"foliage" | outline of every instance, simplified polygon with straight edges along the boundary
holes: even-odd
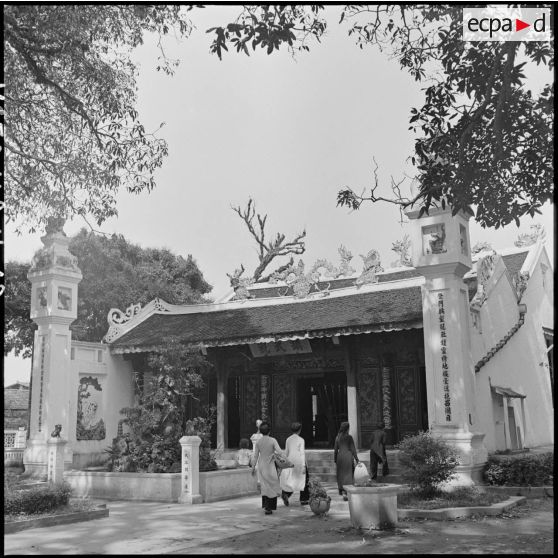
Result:
[[[506,500],[509,496],[502,494],[497,494],[489,492],[485,492],[476,487],[467,487],[457,487],[453,490],[447,492],[439,490],[429,491],[423,494],[419,491],[412,491],[399,493],[397,497],[397,504],[399,508],[437,509],[455,507],[482,506],[489,506],[495,503]]]
[[[203,356],[184,348],[176,338],[169,338],[165,347],[150,355],[148,359],[150,374],[139,393],[140,397],[139,404],[120,410],[126,418],[122,421],[128,431],[114,439],[111,447],[106,450],[110,458],[109,467],[112,471],[131,472],[136,471],[159,472],[176,472],[180,470],[181,456],[180,438],[193,432],[202,438],[200,449],[200,468],[202,462],[207,468],[212,465],[209,455],[210,445],[210,433],[214,418],[214,409],[207,409],[206,417],[196,417],[192,419],[189,415],[190,402],[203,385],[203,379],[211,365]]]
[[[554,457],[552,452],[547,453],[531,455],[527,454],[523,455],[503,456],[490,455],[484,473],[484,477],[487,482],[492,485],[546,486],[553,485]]]
[[[400,462],[406,470],[403,475],[404,479],[408,482],[412,490],[418,490],[424,493],[433,492],[439,485],[448,481],[455,477],[454,470],[458,464],[456,450],[450,445],[444,441],[436,438],[429,432],[420,432],[416,435],[404,438],[399,445],[400,452],[399,456]]]
[[[25,358],[31,357],[34,338],[34,332],[37,326],[30,318],[31,284],[27,278],[27,274],[30,264],[8,261],[5,266],[6,284],[4,299],[5,303],[4,338],[4,355],[8,354],[13,349],[16,356],[20,355]]]
[[[315,476],[311,476],[308,481],[308,485],[309,497],[310,500],[314,499],[323,498],[328,499],[329,497],[327,494],[326,490],[323,486],[321,482]]]
[[[216,408],[213,406],[208,406],[204,417],[196,417],[186,422],[185,435],[191,436],[196,435],[200,437],[201,441],[199,449],[199,471],[207,471],[217,469],[217,464],[211,451],[211,433],[216,421]]]
[[[44,487],[36,487],[28,489],[9,489],[4,491],[4,514],[6,515],[26,513],[27,514],[36,514],[50,511],[67,504],[72,490],[69,484],[65,483],[61,485],[51,485]]]
[[[416,137],[412,162],[419,191],[413,198],[401,195],[401,182],[392,181],[393,196],[379,196],[376,169],[370,195],[360,195],[347,186],[338,193],[338,205],[358,209],[364,201],[396,203],[402,210],[418,205],[424,213],[432,206],[450,204],[454,213],[476,207],[476,219],[483,226],[503,226],[525,215],[534,216],[544,203],[551,200],[553,188],[553,87],[549,82],[539,95],[525,88],[528,72],[532,67],[541,65],[553,68],[552,42],[466,42],[462,40],[462,5],[438,3],[417,5],[378,4],[372,5],[346,5],[339,21],[349,23],[348,35],[355,39],[360,48],[371,45],[384,51],[417,81],[426,82],[423,106],[410,109],[409,125]],[[308,50],[305,40],[311,36],[319,41],[326,27],[318,6],[277,7],[273,6],[255,6],[245,10],[235,23],[210,29],[216,36],[211,50],[220,56],[228,43],[249,55],[246,45],[266,47],[269,55],[285,43],[293,52],[295,48]]]
[[[235,48],[237,52],[243,51],[246,55],[250,55],[249,46],[254,50],[258,47],[266,49],[267,54],[271,54],[275,50],[279,50],[282,44],[287,44],[291,54],[298,50],[310,50],[306,43],[308,39],[313,37],[319,41],[326,28],[326,22],[318,16],[323,7],[319,5],[311,5],[303,6],[283,5],[274,5],[244,6],[241,13],[234,22],[222,27],[215,27],[208,29],[206,33],[214,33],[214,39],[209,51],[222,59],[223,50],[228,51],[227,43]]]
[[[8,219],[21,219],[31,233],[50,216],[92,215],[97,224],[116,214],[116,194],[121,188],[133,193],[151,190],[155,185],[153,173],[160,166],[167,151],[166,141],[143,129],[136,110],[137,69],[130,57],[132,49],[142,44],[145,31],[159,36],[160,55],[157,68],[171,75],[176,62],[165,57],[161,41],[164,35],[188,36],[192,25],[184,14],[195,6],[161,5],[104,5],[70,4],[50,5],[25,3],[4,6],[4,65],[6,89],[6,112],[10,124],[6,130],[6,208]]]
[[[89,341],[99,341],[108,330],[107,317],[110,308],[125,308],[134,303],[145,304],[158,296],[171,304],[190,304],[204,301],[202,295],[210,291],[211,287],[206,281],[191,254],[187,258],[175,255],[168,249],[144,248],[128,241],[121,234],[105,237],[83,229],[71,238],[69,249],[78,259],[83,278],[79,285],[78,317],[71,327],[74,339]],[[6,309],[4,354],[8,354],[12,349],[26,357],[30,356],[33,339],[34,323],[30,319],[31,290],[27,275],[30,265],[8,262],[6,266]]]

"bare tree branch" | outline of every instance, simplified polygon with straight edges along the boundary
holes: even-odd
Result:
[[[292,254],[300,255],[304,253],[305,249],[304,239],[306,235],[306,231],[301,232],[291,240],[286,241],[286,236],[282,233],[278,233],[273,240],[267,241],[265,227],[267,219],[267,214],[263,215],[256,213],[255,203],[250,197],[245,208],[231,206],[247,226],[248,230],[258,246],[258,255],[259,263],[251,276],[253,282],[265,282],[270,279],[271,273],[263,277],[263,273],[276,258]],[[231,281],[231,286],[238,284],[240,277],[245,270],[243,264],[232,276],[227,274]],[[279,267],[277,271],[284,271],[293,261],[292,256],[289,262]]]

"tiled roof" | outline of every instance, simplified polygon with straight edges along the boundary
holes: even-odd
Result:
[[[406,327],[419,327],[422,320],[422,303],[420,286],[402,288],[315,299],[306,301],[278,303],[262,306],[251,306],[208,312],[181,314],[153,314],[112,343],[110,347],[152,347],[161,344],[168,336],[178,336],[184,343],[193,345],[202,343],[208,346],[261,342],[261,338],[272,337],[277,340],[299,335],[311,337],[341,333],[402,329]]]
[[[524,251],[512,254],[502,256],[504,263],[510,274],[512,276],[517,272],[519,272],[524,263],[529,251],[528,248]]]
[[[5,409],[9,409],[13,410],[20,409],[27,409],[29,401],[29,389],[14,389],[4,388],[4,403]]]

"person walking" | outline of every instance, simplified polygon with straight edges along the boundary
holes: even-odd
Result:
[[[276,439],[269,436],[270,428],[268,422],[262,422],[259,428],[262,437],[257,440],[255,447],[254,462],[252,466],[251,474],[256,476],[256,467],[257,465],[262,498],[262,505],[266,515],[270,515],[273,511],[277,509],[277,498],[281,493],[281,487],[279,481],[279,477],[275,462],[274,456],[275,452],[282,454],[282,451]]]
[[[389,471],[385,446],[386,437],[385,428],[385,423],[381,422],[377,430],[373,431],[371,439],[370,460],[370,471],[371,479],[377,479],[378,463],[382,463],[382,477],[387,476]]]
[[[256,466],[255,452],[255,447],[258,440],[261,439],[262,435],[260,431],[260,427],[263,421],[260,419],[256,419],[256,427],[257,429],[255,433],[251,435],[250,440],[252,443],[252,452],[250,460],[250,466]],[[256,467],[257,483],[259,488],[261,483],[258,469]]]
[[[302,425],[298,422],[294,422],[291,426],[292,435],[287,438],[285,446],[285,457],[293,463],[294,467],[281,470],[280,476],[280,483],[282,490],[281,496],[285,505],[289,507],[289,498],[295,490],[300,492],[300,501],[302,505],[305,499],[304,492],[306,481],[305,441],[300,435]]]
[[[345,491],[343,485],[350,485],[354,483],[353,476],[355,465],[359,460],[353,438],[349,433],[350,426],[349,422],[342,422],[334,444],[334,461],[336,465],[337,479],[339,494],[342,495],[344,500],[348,499]]]

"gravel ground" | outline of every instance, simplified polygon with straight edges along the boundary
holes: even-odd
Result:
[[[283,525],[202,545],[189,549],[191,553],[212,554],[289,554],[293,553],[316,554],[466,554],[554,554],[553,499],[531,499],[498,517],[483,516],[443,521],[421,520],[403,520],[395,530],[362,532],[353,529],[347,519],[339,516],[320,518],[312,515],[296,524]]]

